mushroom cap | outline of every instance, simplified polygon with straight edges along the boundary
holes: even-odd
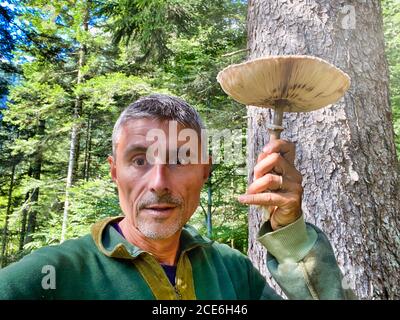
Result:
[[[217,79],[223,90],[235,100],[246,105],[273,108],[284,106],[282,111],[291,112],[306,112],[319,109],[335,102],[342,97],[350,85],[350,78],[346,73],[324,60],[313,56],[291,55],[269,56],[255,59],[239,64],[230,65],[218,73]]]

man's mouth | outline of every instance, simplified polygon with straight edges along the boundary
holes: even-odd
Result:
[[[174,215],[175,210],[174,210],[177,206],[178,205],[168,204],[151,204],[153,205],[148,205],[143,208],[144,211],[146,215],[155,219],[163,219],[161,220],[167,219],[173,215]]]
[[[163,212],[176,208],[176,205],[170,204],[152,204],[154,205],[149,205],[144,208],[145,209],[152,210],[160,212]]]

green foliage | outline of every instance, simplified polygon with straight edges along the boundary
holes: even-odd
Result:
[[[247,220],[247,206],[241,204],[236,199],[239,194],[245,193],[247,185],[244,169],[240,171],[237,164],[222,163],[224,164],[214,165],[211,177],[209,181],[205,186],[201,196],[201,202],[200,206],[192,218],[191,223],[197,227],[203,234],[207,235],[206,218],[209,200],[207,191],[210,187],[212,191],[211,207],[213,228],[211,238],[221,243],[225,243],[245,253],[247,252],[248,227]]]
[[[400,159],[400,31],[400,2],[393,0],[384,0],[382,2],[384,22],[384,27],[387,59],[389,64],[390,82],[390,97],[393,115],[393,122],[396,138],[397,155]]]
[[[246,48],[245,29],[246,6],[242,1],[172,0],[114,0],[110,1],[64,0],[49,1],[39,0],[25,0],[26,9],[20,18],[30,41],[18,44],[14,61],[22,71],[21,80],[10,88],[9,100],[0,131],[0,182],[0,226],[4,226],[7,205],[10,199],[12,209],[7,230],[6,249],[9,264],[38,247],[59,243],[60,239],[69,151],[71,129],[74,123],[80,127],[79,146],[75,180],[70,192],[70,208],[66,238],[78,237],[89,232],[92,224],[105,217],[121,214],[114,184],[110,180],[106,158],[110,154],[112,127],[119,114],[127,105],[141,96],[156,92],[170,93],[184,97],[200,111],[209,129],[236,129],[245,127],[245,109],[232,102],[221,90],[215,79],[219,70],[229,64],[243,60],[246,51],[225,58],[225,54]],[[207,208],[207,187],[212,189],[211,208],[213,219],[213,238],[247,252],[247,207],[240,205],[235,198],[246,189],[246,177],[237,171],[237,164],[222,163],[214,168],[211,183],[205,186],[201,196],[201,205],[191,221],[206,235],[206,229],[203,208]],[[78,117],[73,116],[77,96],[83,102]],[[16,165],[15,182],[9,198],[12,165]],[[84,62],[79,69],[79,51],[84,48]],[[29,231],[28,222],[29,218],[35,218],[35,228]],[[83,78],[77,84],[78,68]]]
[[[68,227],[68,238],[78,237],[79,236],[90,232],[90,227],[96,222],[107,217],[121,215],[118,198],[115,188],[112,182],[108,177],[108,171],[107,175],[101,178],[93,179],[90,181],[82,181],[76,184],[71,190],[71,218]]]
[[[171,54],[171,50],[167,47],[168,38],[173,34],[188,33],[191,29],[193,21],[193,5],[194,1],[190,0],[133,0],[129,1],[123,0],[105,1],[103,10],[109,17],[109,30],[112,31],[114,43],[118,43],[122,42],[126,44],[133,40],[137,41],[142,49],[143,55],[137,58],[141,61],[151,58],[161,61]]]

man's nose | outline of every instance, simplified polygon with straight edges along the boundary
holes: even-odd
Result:
[[[149,184],[150,191],[151,191],[159,195],[162,195],[171,191],[170,188],[168,166],[165,164],[155,164],[152,169],[151,174],[149,178],[150,179]]]

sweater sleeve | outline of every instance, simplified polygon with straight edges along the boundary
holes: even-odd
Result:
[[[273,277],[289,299],[354,299],[355,297],[352,291],[348,289],[344,289],[342,285],[342,275],[335,258],[334,253],[329,241],[324,233],[315,226],[305,222],[302,215],[298,220],[278,230],[273,231],[268,220],[261,226],[258,239],[267,250],[267,267]]]
[[[56,262],[54,259],[50,259],[46,253],[46,250],[40,249],[26,256],[19,261],[12,264],[0,270],[0,300],[22,300],[52,299],[52,292],[54,288],[56,279]]]

